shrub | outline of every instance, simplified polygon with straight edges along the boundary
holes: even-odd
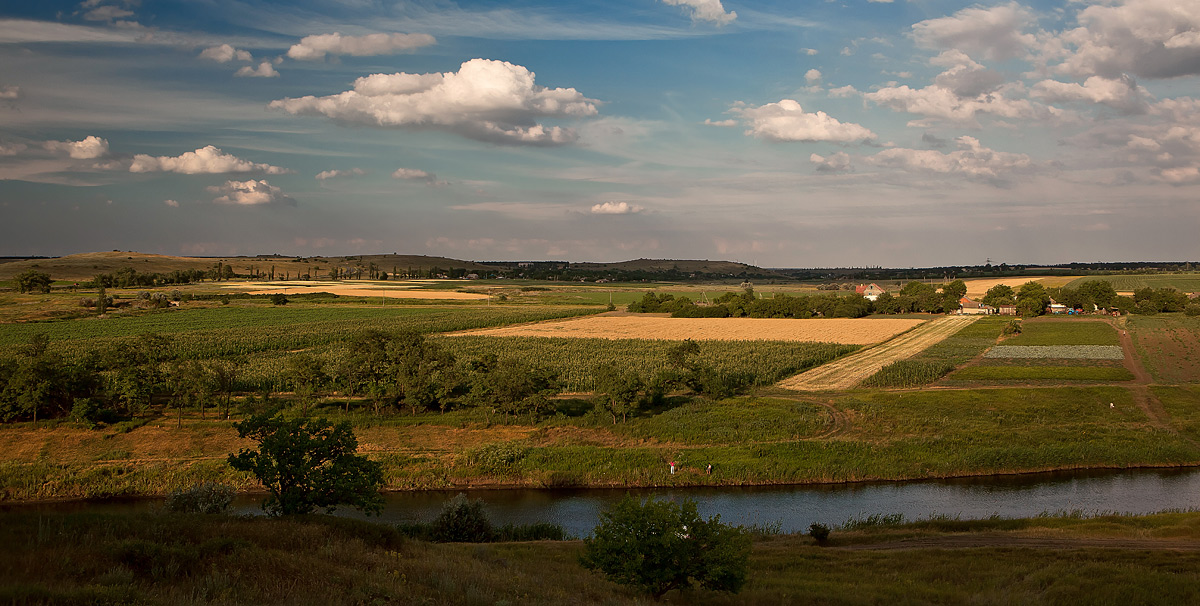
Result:
[[[482,499],[469,500],[464,493],[460,493],[445,504],[437,519],[430,526],[430,539],[440,542],[488,542],[493,540],[494,534],[491,523],[484,510]]]
[[[818,544],[823,546],[827,544],[831,529],[826,525],[818,523],[813,523],[809,526],[808,533]]]
[[[486,444],[470,451],[468,455],[468,461],[488,473],[509,473],[515,470],[517,465],[528,453],[530,447],[511,442],[499,442]]]
[[[694,500],[685,500],[679,503],[653,500],[642,501],[627,495],[623,500],[601,514],[601,521],[585,544],[581,564],[587,568],[602,571],[611,581],[636,587],[657,599],[673,589],[683,589],[695,584],[711,590],[738,592],[746,581],[751,538],[740,528],[721,524],[717,515],[707,521],[699,517]]]
[[[1020,320],[1015,320],[1015,319],[1008,322],[1002,330],[1002,335],[1008,336],[1022,333],[1022,325]]]
[[[1190,316],[1200,316],[1200,303],[1191,303],[1186,306],[1184,310],[1185,315]]]
[[[279,293],[274,294],[270,295],[270,299],[273,305],[281,306],[282,305],[286,305],[289,301],[286,295]]]
[[[231,505],[236,491],[232,486],[211,482],[207,482],[184,489],[178,489],[168,494],[164,506],[165,511],[173,513],[189,513],[218,514],[226,512]]]

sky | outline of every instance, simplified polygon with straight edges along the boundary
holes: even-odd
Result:
[[[260,0],[40,0],[0,3],[0,255],[57,255],[113,249],[198,256],[424,254],[471,260],[616,261],[639,258],[734,260],[766,267],[897,267],[1121,261],[1200,260],[1200,3],[1195,0],[1084,0],[979,2],[928,0],[571,0],[302,0],[275,2]]]

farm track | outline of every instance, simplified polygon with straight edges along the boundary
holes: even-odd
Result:
[[[1152,381],[1150,374],[1138,358],[1130,335],[1126,327],[1126,318],[1123,317],[1113,322],[1114,328],[1119,332],[1121,345],[1124,353],[1123,365],[1136,377],[1128,388],[1135,402],[1144,413],[1154,427],[1178,435],[1194,447],[1200,448],[1200,443],[1189,436],[1179,433],[1171,423],[1171,417],[1162,404],[1149,388]]]
[[[815,391],[851,389],[886,365],[910,357],[947,338],[976,320],[979,316],[946,316],[928,322],[891,340],[815,368],[780,382],[779,387],[799,391]]]

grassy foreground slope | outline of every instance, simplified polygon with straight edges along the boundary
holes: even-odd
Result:
[[[654,602],[578,566],[579,541],[487,544],[433,544],[404,539],[389,527],[339,518],[313,517],[280,520],[189,515],[6,514],[0,517],[0,602],[48,604],[138,603],[321,604],[649,604]],[[1187,604],[1200,597],[1200,513],[1088,519],[1054,518],[968,522],[931,522],[854,531],[834,531],[830,547],[817,547],[806,535],[771,536],[754,540],[747,585],[739,595],[698,591],[668,593],[666,602],[686,604]]]
[[[1125,388],[1083,387],[893,392],[864,391],[818,398],[737,398],[715,402],[695,400],[616,424],[590,412],[586,401],[560,400],[560,415],[534,424],[517,418],[490,426],[473,410],[386,417],[341,412],[335,403],[317,413],[354,422],[362,451],[384,464],[387,490],[494,486],[529,487],[734,485],[895,480],[1029,472],[1061,469],[1191,465],[1200,462],[1200,447],[1186,435],[1156,427]],[[175,419],[162,419],[128,431],[12,426],[0,429],[0,501],[164,493],[202,481],[224,481],[249,490],[254,481],[230,470],[223,459],[242,445],[228,422],[190,417],[177,429]],[[1200,407],[1200,392],[1185,390],[1172,394],[1171,406]],[[670,474],[666,461],[679,462],[679,473]]]

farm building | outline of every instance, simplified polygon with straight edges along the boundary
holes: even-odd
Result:
[[[997,310],[993,307],[973,300],[965,296],[959,299],[960,307],[959,313],[965,315],[983,315],[994,314]]]
[[[1046,309],[1046,313],[1055,314],[1064,314],[1068,313],[1069,309],[1066,305],[1060,304],[1052,300]]]
[[[880,295],[886,292],[883,288],[874,283],[868,284],[870,285],[861,284],[855,287],[855,292],[862,295],[867,299],[871,301],[876,301]]]
[[[1002,305],[997,307],[998,315],[1005,315],[1014,316],[1018,315],[1017,308],[1015,305]]]

